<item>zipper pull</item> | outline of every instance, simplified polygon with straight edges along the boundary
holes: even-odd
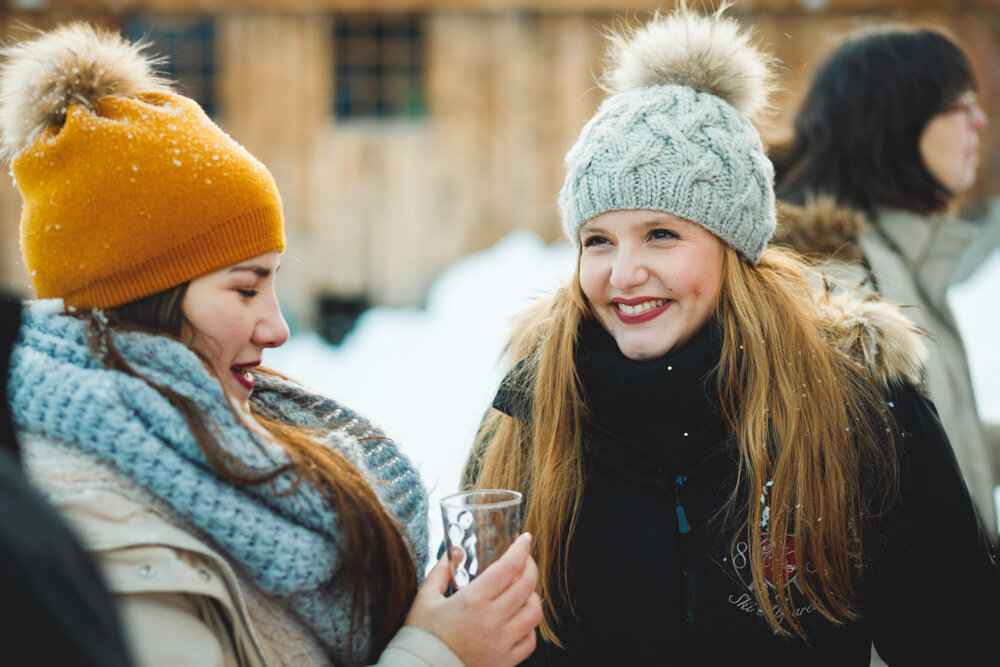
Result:
[[[687,478],[682,475],[675,478],[675,488],[674,493],[675,509],[678,521],[678,529],[679,533],[684,534],[689,533],[691,529],[689,524],[683,507],[680,502],[679,495],[682,485],[686,482]]]

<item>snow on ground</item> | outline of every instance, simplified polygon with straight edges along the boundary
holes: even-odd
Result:
[[[537,236],[523,231],[510,234],[493,248],[461,260],[444,272],[432,287],[425,310],[374,308],[363,315],[350,335],[339,348],[325,344],[316,334],[297,334],[282,348],[268,351],[264,362],[322,393],[330,395],[379,423],[417,465],[430,492],[431,545],[433,553],[443,536],[437,499],[457,489],[459,476],[480,419],[503,375],[498,363],[510,319],[534,298],[552,289],[571,275],[575,253],[567,243],[545,246]],[[995,254],[971,280],[953,289],[950,296],[968,348],[980,411],[985,418],[1000,421],[1000,346],[995,344],[1000,326],[1000,311],[994,291],[1000,284],[1000,254]]]

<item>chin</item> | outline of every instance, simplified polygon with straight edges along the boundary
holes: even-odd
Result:
[[[240,385],[227,387],[230,395],[232,404],[244,411],[249,412],[249,400],[252,393]]]
[[[661,344],[654,347],[649,345],[637,344],[633,344],[618,342],[619,349],[624,356],[633,361],[647,361],[659,358],[665,355],[671,350],[671,346],[665,346]]]

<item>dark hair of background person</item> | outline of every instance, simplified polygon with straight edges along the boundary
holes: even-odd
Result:
[[[878,207],[894,207],[925,214],[945,210],[955,196],[927,170],[919,150],[919,141],[926,124],[937,114],[947,109],[964,92],[976,89],[974,72],[964,52],[946,33],[935,29],[892,25],[855,32],[818,70],[794,121],[794,136],[786,152],[775,159],[777,198],[802,206],[812,195],[831,195],[838,204],[860,210],[873,218]]]
[[[112,600],[98,572],[85,551],[57,513],[27,482],[18,465],[17,447],[6,390],[8,377],[10,352],[18,334],[21,318],[21,301],[0,294],[0,460],[0,657],[4,665],[78,665],[84,667],[126,667],[132,664]]]

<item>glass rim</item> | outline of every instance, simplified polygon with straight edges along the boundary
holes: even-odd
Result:
[[[494,509],[512,507],[521,503],[523,499],[523,493],[507,489],[476,489],[474,490],[462,491],[444,496],[439,501],[442,507],[456,508],[461,507],[480,509]],[[509,497],[506,499],[483,503],[475,503],[464,500],[487,494],[499,494]]]

